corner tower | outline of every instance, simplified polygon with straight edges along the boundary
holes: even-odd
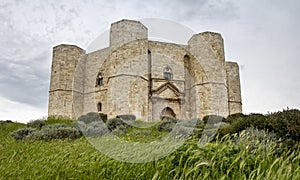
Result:
[[[228,96],[228,102],[229,110],[229,114],[241,113],[242,111],[241,91],[240,83],[239,68],[238,64],[235,62],[226,62],[225,66],[227,78]]]
[[[73,106],[73,81],[75,69],[77,64],[79,60],[85,53],[85,51],[77,46],[61,44],[53,48],[53,52],[51,74],[50,86],[49,95],[48,116],[59,116],[70,117],[70,118],[74,117]]]
[[[104,85],[96,89],[104,91],[97,93],[98,100],[103,104],[103,111],[111,118],[121,114],[135,114],[137,118],[147,119],[148,111],[148,81],[147,77],[148,71],[147,66],[148,62],[148,30],[140,21],[128,20],[124,19],[112,24],[110,30],[110,53],[99,69],[104,75]]]
[[[124,20],[121,20],[112,24],[111,23],[110,34],[110,45],[111,51],[113,51],[125,44],[136,40],[143,39],[147,39],[148,37],[148,30],[141,22],[132,20],[122,19]]]
[[[225,117],[229,116],[228,105],[228,95],[226,81],[225,60],[223,39],[221,34],[212,32],[202,32],[204,33],[194,34],[188,42],[188,48],[191,53],[196,57],[203,68],[208,78],[206,82],[202,82],[196,91],[205,93],[206,98],[208,98],[207,101],[202,108],[202,112],[201,116],[208,115],[217,115]]]

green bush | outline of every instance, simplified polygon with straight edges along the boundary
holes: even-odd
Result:
[[[218,133],[222,136],[227,134],[231,134],[238,133],[250,127],[253,127],[258,129],[276,133],[280,138],[282,138],[285,144],[289,148],[297,146],[300,140],[300,111],[295,109],[290,110],[285,110],[273,113],[268,115],[256,114],[252,114],[248,115],[238,114],[232,115],[227,118],[227,121],[231,123],[229,126],[223,127],[219,129]]]
[[[78,119],[78,121],[81,121],[85,123],[86,124],[88,124],[92,122],[98,121],[102,121],[101,116],[98,114],[100,113],[90,112],[85,115],[80,116]]]
[[[190,119],[188,120],[178,120],[177,124],[181,126],[188,127],[196,128],[204,123],[202,120],[198,119]]]
[[[101,113],[99,113],[99,115],[102,121],[106,123],[108,119],[107,118],[107,114]]]
[[[115,117],[122,119],[124,121],[135,121],[136,120],[136,116],[132,114],[126,114],[122,115],[119,115]]]
[[[48,141],[56,139],[68,139],[73,140],[78,138],[81,137],[81,134],[79,130],[75,128],[70,127],[66,127],[53,125],[50,125],[45,128],[43,128],[39,131],[36,131],[30,134],[29,134],[28,138],[30,139],[39,140]]]
[[[121,136],[126,134],[127,130],[125,126],[117,126],[116,128],[112,130],[112,134],[117,136]]]
[[[222,136],[226,134],[231,134],[238,133],[250,127],[254,127],[260,129],[266,129],[266,126],[267,120],[265,116],[261,114],[249,114],[251,115],[237,117],[233,120],[231,120],[231,124],[229,126],[221,127],[219,130],[219,134]]]
[[[296,109],[292,109],[290,110],[282,110],[284,111],[280,112],[273,113],[267,116],[268,121],[266,126],[269,130],[273,131],[278,134],[281,138],[288,139],[290,139],[294,141],[300,141],[300,111]]]
[[[111,118],[113,119],[109,119],[106,124],[107,124],[108,129],[112,131],[115,129],[119,128],[124,129],[125,127],[125,130],[127,126],[121,119],[117,118]]]
[[[77,129],[73,127],[69,127],[68,125],[64,124],[53,124],[51,125],[46,125],[39,129],[39,125],[37,128],[28,127],[30,128],[23,128],[18,130],[11,133],[10,134],[15,140],[30,139],[37,140],[41,140],[48,141],[54,139],[70,139],[72,140],[78,138],[82,136],[81,132]],[[39,124],[38,122],[34,125]]]
[[[224,118],[224,122],[231,123],[232,123],[236,120],[240,118],[244,118],[248,115],[245,115],[241,113],[237,113],[229,115],[225,120]]]
[[[125,123],[131,126],[132,126],[136,119],[136,116],[131,114],[126,114],[122,115],[119,115],[115,117],[120,119]]]
[[[42,127],[47,125],[47,122],[44,120],[33,120],[35,121],[31,121],[27,123],[27,127],[35,128],[40,130]]]
[[[172,129],[171,134],[171,136],[176,137],[182,137],[186,138],[192,135],[193,135],[193,133],[197,130],[193,127],[189,127],[177,125]]]
[[[3,121],[0,121],[0,122],[13,123],[13,121],[11,120],[7,120]]]
[[[100,121],[90,122],[92,123],[86,124],[84,123],[79,121],[78,124],[80,130],[84,136],[88,137],[93,136],[93,137],[97,136],[101,136],[106,134],[109,133],[109,130],[104,122]]]
[[[21,128],[23,129],[19,129],[10,133],[11,136],[16,140],[22,140],[26,138],[30,135],[36,132],[37,130],[34,128]]]
[[[58,124],[53,124],[45,126],[42,128],[55,129],[69,127],[71,127],[71,125],[63,124],[56,123]]]
[[[168,132],[172,131],[173,127],[174,127],[178,120],[174,118],[168,117],[166,117],[158,124],[157,129],[159,131],[168,131]]]
[[[249,125],[257,128],[260,129],[265,129],[267,124],[267,119],[265,115],[259,114],[257,113],[253,113],[249,115],[244,118],[247,123],[248,121],[248,124],[251,124]]]
[[[225,118],[217,115],[208,115],[204,117],[203,118],[203,122],[205,123],[214,124],[222,122],[226,120]]]

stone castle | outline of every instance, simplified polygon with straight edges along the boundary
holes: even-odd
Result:
[[[205,32],[193,35],[185,45],[154,41],[148,40],[148,29],[141,22],[130,20],[122,20],[112,24],[110,30],[110,42],[109,47],[89,53],[77,46],[61,44],[53,48],[53,55],[50,86],[48,116],[56,116],[77,117],[92,111],[107,114],[109,119],[122,114],[134,114],[137,118],[149,121],[155,121],[167,116],[186,119],[193,118],[201,118],[207,115],[217,115],[225,117],[231,114],[242,112],[242,108],[240,87],[239,68],[237,63],[225,61],[223,40],[220,34],[212,32]]]

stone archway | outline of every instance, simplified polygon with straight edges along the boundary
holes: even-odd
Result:
[[[166,117],[176,118],[176,114],[174,113],[173,109],[169,108],[171,107],[167,107],[165,108],[161,111],[160,118],[161,119],[165,118]]]

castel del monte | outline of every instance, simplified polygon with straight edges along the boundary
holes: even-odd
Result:
[[[178,44],[148,40],[148,29],[141,22],[132,20],[122,20],[111,24],[109,42],[109,47],[88,53],[83,49],[75,45],[60,44],[53,49],[48,112],[48,116],[63,116],[75,118],[90,112],[97,112],[105,114],[110,118],[123,114],[134,114],[137,118],[147,121],[154,121],[166,116],[176,117],[181,119],[202,118],[207,115],[216,115],[226,117],[231,114],[242,113],[242,107],[240,85],[239,67],[237,63],[225,60],[223,39],[221,34],[213,32],[204,32],[193,35],[185,44]]]

